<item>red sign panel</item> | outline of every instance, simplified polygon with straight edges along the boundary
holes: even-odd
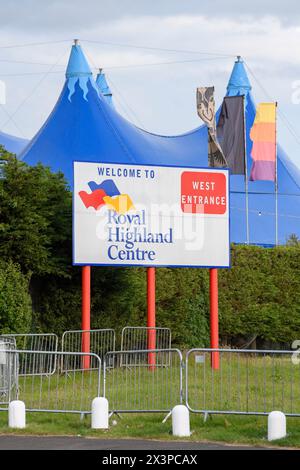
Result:
[[[188,213],[217,214],[225,214],[227,207],[226,184],[226,177],[224,173],[216,171],[217,172],[206,172],[184,171],[181,175],[181,207],[183,212]]]

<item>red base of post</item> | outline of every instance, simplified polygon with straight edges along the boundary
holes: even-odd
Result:
[[[155,267],[147,268],[147,328],[155,328],[156,324],[155,287]],[[147,337],[147,347],[150,351],[156,349],[156,333],[155,329],[149,329]],[[155,367],[156,360],[155,353],[148,353],[148,363],[152,371]]]
[[[210,270],[210,347],[213,349],[219,349],[219,336],[218,313],[218,271],[215,267]],[[211,361],[212,369],[219,369],[219,352],[213,352],[211,356]]]
[[[91,266],[83,266],[82,269],[82,330],[90,330],[90,306],[91,302],[90,299],[91,293],[90,295],[91,285]],[[82,332],[82,353],[90,353],[90,331]],[[83,369],[90,369],[90,357],[91,356],[87,355],[83,357]]]

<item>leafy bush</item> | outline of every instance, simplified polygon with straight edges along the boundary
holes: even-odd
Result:
[[[28,290],[30,275],[26,275],[22,274],[19,266],[11,261],[7,262],[1,261],[0,264],[0,333],[25,333],[30,331],[31,327],[32,314],[31,299]]]
[[[208,346],[209,342],[208,311],[208,276],[207,270],[183,268],[179,269],[161,268],[157,270],[157,325],[171,328],[173,345],[181,347]]]

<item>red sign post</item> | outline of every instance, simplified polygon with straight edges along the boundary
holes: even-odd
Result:
[[[147,327],[152,329],[147,330],[147,347],[150,351],[156,349],[156,332],[155,328],[156,324],[156,306],[155,304],[156,300],[155,296],[156,292],[155,291],[156,287],[155,282],[155,267],[148,267],[147,270]],[[154,369],[156,360],[155,353],[148,353],[148,362],[150,369]]]
[[[219,333],[218,310],[218,271],[215,267],[210,270],[210,347],[213,349],[219,349]],[[211,361],[212,369],[219,369],[219,352],[212,352]]]
[[[91,293],[90,294],[91,286],[91,266],[83,266],[82,269],[82,331],[83,329],[82,338],[82,352],[89,354],[90,352],[90,315]],[[89,369],[90,365],[90,356],[86,354],[83,358],[83,369]]]

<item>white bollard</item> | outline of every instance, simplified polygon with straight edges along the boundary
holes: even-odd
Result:
[[[283,438],[286,437],[286,418],[284,413],[279,411],[272,411],[268,416],[268,440],[270,441]]]
[[[184,405],[176,405],[172,410],[172,433],[174,436],[185,437],[189,437],[190,435],[190,425],[189,412],[188,408]]]
[[[9,427],[22,429],[26,427],[26,416],[25,403],[22,401],[16,400],[9,402],[8,415],[8,423]]]
[[[91,428],[94,429],[108,429],[109,425],[109,408],[108,401],[106,398],[102,397],[97,397],[93,399],[92,403],[92,407]]]

